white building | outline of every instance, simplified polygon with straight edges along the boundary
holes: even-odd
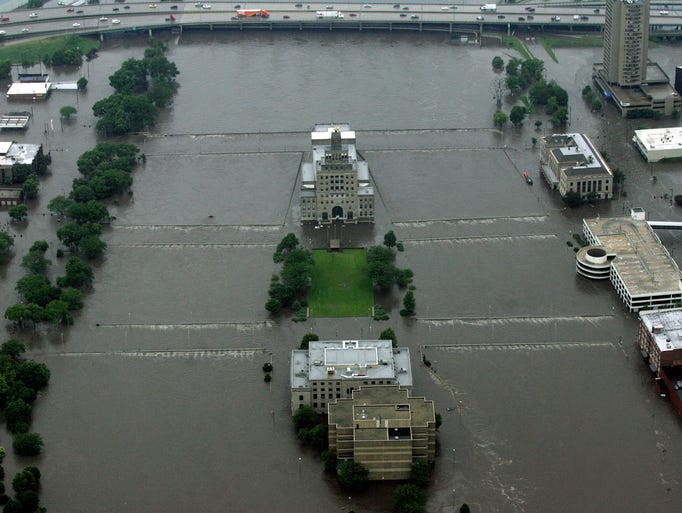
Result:
[[[291,405],[292,413],[305,406],[311,406],[319,413],[326,413],[328,404],[338,399],[352,397],[352,391],[361,386],[382,385],[399,385],[410,390],[412,386],[412,378],[409,348],[393,348],[391,340],[336,340],[332,341],[310,341],[308,350],[293,350],[291,360]]]
[[[632,140],[636,147],[647,162],[657,162],[668,159],[678,159],[682,158],[682,127],[671,127],[669,128],[663,128],[635,130]]]
[[[670,308],[682,302],[682,286],[679,268],[645,218],[643,209],[636,208],[631,211],[631,216],[583,219],[583,233],[589,246],[581,250],[576,257],[576,269],[578,274],[586,278],[601,279],[606,271],[610,280],[616,291],[631,312],[646,309]]]

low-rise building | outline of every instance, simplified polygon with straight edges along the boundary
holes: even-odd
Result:
[[[302,223],[328,224],[335,220],[343,223],[374,222],[374,189],[371,182],[368,164],[358,153],[355,146],[356,138],[355,131],[351,130],[348,124],[333,125],[327,124],[317,124],[311,133],[312,152],[307,152],[301,163],[301,181],[300,206]]]
[[[585,278],[598,279],[604,278],[607,272],[610,280],[616,291],[630,311],[638,311],[646,309],[670,308],[682,302],[682,286],[679,268],[646,219],[645,212],[640,208],[633,208],[630,216],[583,219],[583,234],[589,245],[576,254],[576,272]]]
[[[659,389],[669,395],[674,406],[680,415],[682,415],[682,307],[662,310],[640,312],[640,320],[637,341],[641,353],[648,361],[651,371],[655,373]]]
[[[351,397],[337,399],[329,405],[328,426],[329,450],[335,453],[339,461],[353,460],[367,469],[369,480],[404,480],[410,477],[412,463],[416,461],[434,461],[436,448],[436,423],[434,402],[421,397],[411,397],[408,389],[393,384],[393,386],[361,386],[352,392]]]
[[[392,348],[392,340],[333,340],[331,341],[311,341],[307,350],[293,350],[291,360],[291,405],[292,413],[305,406],[311,406],[317,413],[326,413],[328,404],[337,399],[351,397],[352,391],[360,386],[397,384],[409,389],[412,385],[412,376],[410,360],[410,352],[408,348]]]
[[[682,159],[682,127],[670,127],[668,128],[660,128],[635,130],[632,140],[638,150],[647,162],[658,162],[664,160]]]
[[[34,144],[18,143],[11,141],[0,142],[0,183],[12,183],[13,179],[13,166],[16,164],[30,165],[34,171],[38,171],[39,161],[43,154],[42,144]]]
[[[12,207],[17,205],[22,201],[22,195],[21,188],[17,187],[0,187],[0,207]]]
[[[50,92],[51,84],[49,75],[43,74],[20,74],[18,81],[12,83],[6,94],[7,98],[10,100],[45,100]]]
[[[578,133],[548,135],[541,138],[541,155],[540,170],[545,179],[552,188],[558,189],[560,194],[564,196],[571,191],[578,193],[582,199],[611,199],[613,192],[613,173],[601,154],[586,135]]]

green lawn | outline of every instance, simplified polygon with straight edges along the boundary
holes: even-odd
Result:
[[[311,317],[370,317],[374,302],[372,285],[368,274],[365,250],[348,249],[341,252],[329,252],[325,250],[313,250],[314,268],[312,275],[312,286],[308,294],[308,300]]]
[[[58,50],[70,47],[76,46],[80,47],[84,55],[93,48],[99,48],[99,43],[96,39],[84,38],[76,36],[58,36],[49,38],[21,43],[6,44],[0,48],[0,61],[9,61],[15,64],[20,64],[23,62],[36,63],[41,62],[46,54],[51,54]]]

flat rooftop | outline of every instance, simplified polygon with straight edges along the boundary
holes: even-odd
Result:
[[[643,323],[651,334],[658,347],[661,352],[682,349],[682,308],[674,308],[676,309],[654,310],[641,312],[640,317]]]
[[[593,174],[600,174],[611,175],[610,169],[599,152],[586,135],[579,133],[568,133],[566,134],[556,134],[544,137],[543,141],[546,146],[551,149],[552,154],[567,175],[579,175],[588,173]],[[566,167],[560,165],[565,163]]]
[[[631,297],[643,296],[667,293],[679,293],[681,289],[679,268],[646,220],[637,220],[630,216],[584,219],[583,221],[600,244],[617,255],[611,265],[619,274]]]
[[[393,348],[391,340],[348,340],[346,341],[318,341],[310,342],[308,350],[292,350],[291,381],[292,388],[307,388],[309,381],[332,380],[356,380],[360,381],[379,380],[395,380],[403,386],[413,386],[409,348]]]
[[[671,127],[667,128],[660,128],[635,130],[635,136],[641,144],[647,151],[656,150],[669,150],[682,148],[682,127]]]

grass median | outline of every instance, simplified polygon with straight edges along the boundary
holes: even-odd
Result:
[[[373,301],[373,291],[371,281],[369,277],[365,251],[360,249],[348,249],[341,252],[331,252],[324,250],[313,250],[314,267],[312,275],[312,286],[308,294],[308,301],[311,317],[366,317],[371,316]]]

